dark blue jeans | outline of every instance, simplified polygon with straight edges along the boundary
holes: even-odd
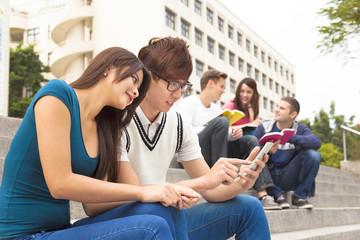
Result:
[[[48,232],[43,232],[18,238],[15,240],[43,240],[47,239],[52,240],[76,240],[80,239],[89,240],[93,240],[97,239],[106,240],[125,239],[123,240],[144,239],[152,240],[155,239],[161,240],[175,239],[175,228],[172,219],[172,215],[169,208],[164,207],[160,204],[150,204],[135,202],[114,209],[95,217],[81,219],[73,224],[73,226],[67,229]]]
[[[321,156],[319,152],[315,150],[303,150],[290,161],[286,166],[281,168],[277,167],[272,164],[267,164],[272,177],[274,183],[274,187],[267,188],[268,193],[273,196],[277,196],[281,194],[285,191],[289,191],[294,190],[294,196],[298,198],[305,199],[310,196],[311,197],[315,195],[315,178],[317,175],[320,166]]]
[[[225,202],[215,203],[204,203],[198,204],[186,210],[187,214],[188,235],[190,240],[216,240],[227,239],[235,235],[236,240],[253,240],[257,239],[266,240],[270,239],[270,233],[267,219],[263,207],[258,199],[247,195],[239,195],[231,200]]]

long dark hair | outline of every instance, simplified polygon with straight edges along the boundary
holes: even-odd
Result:
[[[259,113],[259,95],[257,89],[257,85],[255,80],[251,78],[243,78],[239,83],[236,89],[235,96],[233,100],[234,102],[235,108],[244,112],[246,116],[249,116],[249,113],[248,108],[242,106],[240,96],[240,92],[243,84],[245,84],[252,89],[254,90],[253,95],[250,101],[251,107],[253,108],[254,112],[254,119],[256,119]]]
[[[140,70],[143,72],[143,81],[139,89],[139,96],[135,98],[131,105],[127,106],[123,111],[110,106],[105,106],[96,117],[98,137],[99,137],[99,160],[98,165],[93,177],[100,179],[104,179],[107,175],[108,181],[115,182],[117,177],[118,148],[123,128],[131,121],[137,107],[143,99],[150,84],[148,71],[140,60],[134,54],[123,48],[119,47],[112,47],[102,51],[93,59],[80,78],[70,84],[71,87],[78,89],[86,89],[92,87],[100,80],[104,78],[104,74],[110,69],[115,68],[117,78],[113,81],[119,82]]]

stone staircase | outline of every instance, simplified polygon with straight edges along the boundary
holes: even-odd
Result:
[[[307,240],[360,240],[360,178],[356,175],[343,170],[322,166],[316,179],[316,196],[309,201],[315,206],[313,210],[303,210],[295,209],[266,211],[273,240],[294,240],[298,239]],[[22,120],[20,119],[5,117],[0,116],[0,180],[2,177],[3,166],[5,157],[10,145],[11,140]],[[168,172],[167,178],[169,182],[174,182],[189,178],[186,173],[175,161]],[[71,215],[73,220],[85,217],[80,203],[75,202],[71,202]],[[255,191],[249,190],[245,194],[256,196]],[[286,197],[290,199],[291,193],[287,193]]]

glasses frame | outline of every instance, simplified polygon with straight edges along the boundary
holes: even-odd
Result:
[[[157,72],[151,69],[149,71],[153,73],[159,78],[167,82],[167,90],[171,92],[175,92],[178,91],[179,88],[183,89],[183,87],[188,86],[188,89],[180,91],[182,92],[180,93],[185,93],[189,91],[193,85],[190,83],[189,82],[185,83],[181,83],[177,81],[170,80],[165,77]],[[170,90],[169,88],[171,83],[175,83],[177,86],[177,88],[173,90]]]

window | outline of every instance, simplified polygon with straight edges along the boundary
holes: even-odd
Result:
[[[283,75],[283,66],[281,64],[280,69],[280,73],[282,77]]]
[[[166,10],[165,16],[166,26],[167,26],[172,29],[175,30],[175,14],[173,13],[168,10]]]
[[[277,61],[274,61],[274,69],[276,73],[278,70],[278,65]]]
[[[243,72],[243,68],[244,60],[239,57],[238,60],[238,70],[242,72]]]
[[[255,79],[258,83],[259,80],[259,77],[260,73],[258,69],[255,68]]]
[[[195,0],[194,3],[194,12],[201,16],[202,15],[201,12],[201,5],[202,5],[201,1],[197,0]]]
[[[219,45],[219,58],[223,60],[225,60],[225,47],[220,44]]]
[[[271,61],[272,61],[271,57],[268,57],[268,67],[271,68]]]
[[[291,82],[294,83],[294,76],[295,75],[291,74]]]
[[[182,3],[186,6],[188,7],[189,5],[189,1],[187,0],[181,0],[181,4]]]
[[[287,90],[287,96],[290,96],[290,92],[291,91]]]
[[[195,42],[197,45],[202,47],[202,41],[203,33],[199,30],[196,28],[195,29]]]
[[[282,85],[281,90],[281,94],[283,98],[285,95],[285,89]]]
[[[254,46],[254,56],[257,57],[258,57],[258,48],[255,44]]]
[[[265,97],[263,97],[263,108],[266,109],[267,109],[267,105],[268,99]]]
[[[197,60],[196,61],[195,65],[196,71],[196,76],[201,77],[203,73],[204,65],[201,61]]]
[[[266,82],[267,76],[264,74],[262,74],[262,83],[265,87],[266,86]]]
[[[222,32],[224,31],[224,20],[220,17],[218,17],[218,30]]]
[[[249,53],[251,51],[250,48],[250,40],[246,39],[246,49]]]
[[[211,24],[212,26],[213,24],[213,11],[211,9],[207,8],[207,22]]]
[[[228,37],[231,39],[233,39],[233,27],[230,25],[228,25]]]
[[[235,93],[236,87],[236,81],[234,79],[230,78],[230,91],[231,93]]]
[[[272,101],[270,101],[270,111],[273,112],[274,112],[274,102]]]
[[[279,92],[279,83],[276,82],[275,85],[275,90],[278,95]]]
[[[286,70],[286,80],[289,80],[289,72],[290,71]]]
[[[209,37],[207,39],[207,47],[209,52],[214,54],[214,47],[215,41]]]
[[[229,52],[229,64],[232,66],[234,66],[235,62],[235,54],[230,51]]]
[[[35,28],[27,30],[27,43],[35,43],[39,42],[39,37],[40,33],[39,28]]]
[[[269,89],[271,89],[272,91],[273,87],[273,79],[269,78]]]
[[[252,67],[250,64],[247,64],[247,74],[250,78],[251,77]]]
[[[261,60],[264,64],[265,62],[265,52],[263,51],[261,51]]]
[[[237,42],[239,46],[242,46],[242,34],[238,32],[237,33]]]
[[[26,98],[29,98],[33,96],[33,91],[32,86],[25,86],[24,89],[25,87],[25,92]]]
[[[183,36],[189,39],[190,36],[189,31],[190,26],[189,23],[188,24],[185,20],[181,19],[181,32],[182,36]]]

